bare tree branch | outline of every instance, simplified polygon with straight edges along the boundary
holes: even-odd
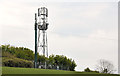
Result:
[[[96,65],[96,70],[97,70],[101,73],[112,73],[116,70],[114,70],[114,65],[109,61],[102,59],[100,60],[99,61],[97,67]]]

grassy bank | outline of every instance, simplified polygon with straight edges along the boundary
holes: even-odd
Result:
[[[71,71],[57,70],[45,69],[41,69],[27,68],[23,68],[9,67],[2,67],[2,72],[3,76],[42,76],[40,75],[49,76],[47,75],[56,76],[75,76],[73,75],[77,76],[75,75],[80,76],[119,76],[117,75],[103,74],[91,72],[83,72]]]

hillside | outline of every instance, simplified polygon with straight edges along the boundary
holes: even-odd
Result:
[[[105,74],[101,74],[94,71],[92,72],[80,72],[74,71],[75,66],[76,68],[76,62],[75,64],[74,60],[70,59],[65,56],[61,55],[50,55],[49,58],[48,58],[44,56],[40,56],[38,53],[38,62],[40,63],[44,62],[43,63],[47,60],[48,61],[48,65],[55,65],[51,67],[54,67],[52,68],[50,67],[46,69],[42,68],[36,69],[33,68],[34,64],[34,55],[33,51],[27,48],[21,47],[16,47],[8,45],[4,45],[0,46],[2,47],[2,61],[3,65],[2,70],[3,76],[12,76],[16,75],[15,76],[20,74],[20,76],[26,74],[29,76],[31,75],[33,76],[34,74],[39,76],[39,74],[62,74],[66,75],[67,74],[72,75],[76,74],[80,76],[86,75],[84,76],[91,76],[89,75],[94,76],[94,75],[97,76],[116,76],[118,75]],[[59,70],[54,70],[56,69],[55,67],[60,65]],[[38,65],[42,65],[44,64],[40,64]]]
[[[3,67],[2,70],[3,74],[73,74],[77,73],[73,71],[69,71],[57,70],[44,69],[40,69],[28,68],[23,68],[9,67]]]
[[[48,74],[54,76],[59,76],[57,75],[62,76],[66,75],[71,76],[77,76],[75,75],[80,76],[117,76],[119,75],[107,74],[103,74],[91,72],[81,72],[71,71],[57,70],[45,69],[41,69],[27,68],[23,68],[9,67],[2,67],[2,70],[3,76],[40,76],[44,74],[44,75],[45,76],[45,75],[48,76]]]
[[[33,68],[34,66],[34,52],[31,50],[27,48],[23,47],[18,47],[7,45],[1,45],[0,48],[2,48],[2,61],[3,59],[2,64],[3,66],[14,67],[20,67],[29,68]],[[40,67],[42,69],[46,68],[49,69],[58,69],[59,66],[59,70],[65,70],[74,71],[75,67],[77,66],[74,60],[70,58],[65,57],[67,56],[61,55],[49,55],[49,57],[45,57],[44,55],[39,55],[39,53],[37,53],[37,67]],[[48,66],[45,66],[45,62],[46,64]]]

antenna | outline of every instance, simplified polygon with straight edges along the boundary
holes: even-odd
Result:
[[[35,31],[39,32],[37,33],[39,34],[35,33],[36,34],[35,37],[36,35],[35,40],[35,44],[36,42],[35,46],[37,46],[37,50],[36,48],[35,50],[39,51],[39,54],[44,55],[46,57],[48,57],[48,49],[47,36],[47,32],[46,32],[48,28],[48,24],[49,25],[47,20],[48,14],[48,9],[44,7],[40,7],[42,8],[38,8],[38,17],[37,15],[36,13],[35,16],[35,23],[37,28],[35,28],[36,30]],[[36,58],[37,60],[37,54],[35,54],[35,60],[37,64]],[[46,61],[44,64],[44,68],[46,69],[47,68],[46,65]],[[37,23],[37,18],[38,18],[38,22]],[[38,65],[36,64],[35,64],[36,66]],[[38,37],[36,36],[38,35]],[[38,43],[37,41],[38,39]],[[37,30],[38,29],[38,31]]]

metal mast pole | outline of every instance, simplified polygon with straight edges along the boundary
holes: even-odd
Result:
[[[41,30],[43,31],[43,54],[45,57],[45,50],[46,52],[45,47],[46,47],[45,44],[45,30]],[[45,62],[45,70],[46,68],[46,60]]]
[[[34,64],[34,68],[37,68],[37,14],[35,12],[35,55]]]
[[[45,30],[43,30],[43,54],[45,57]]]

